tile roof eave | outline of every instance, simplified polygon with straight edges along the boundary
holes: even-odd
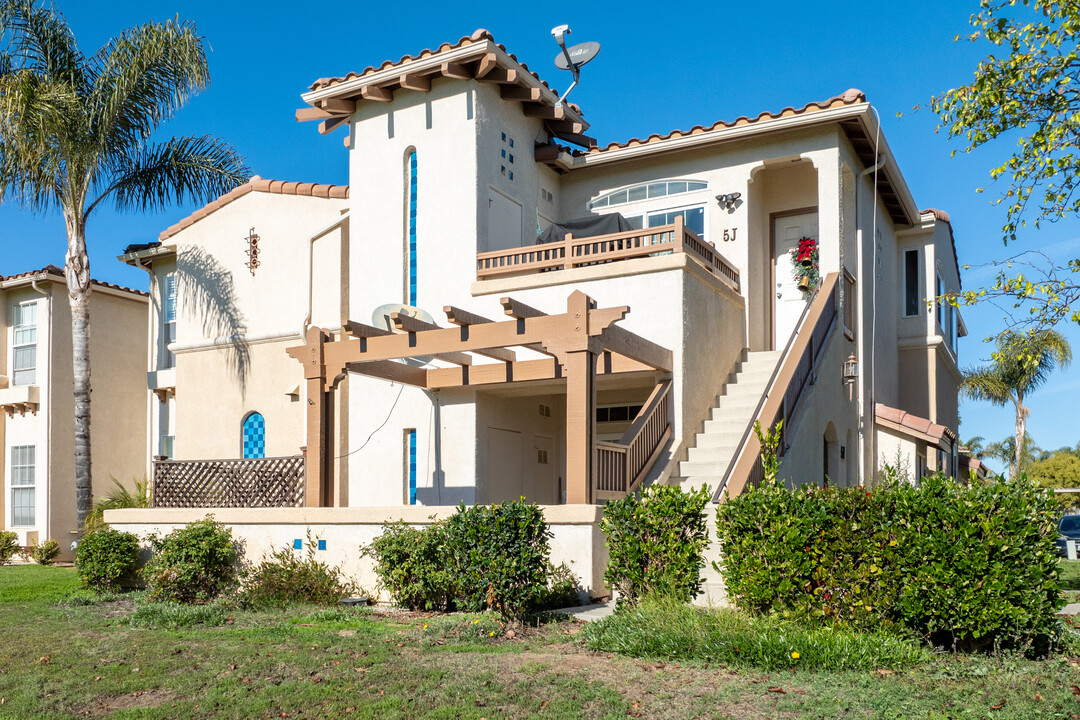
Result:
[[[48,265],[40,269],[8,276],[0,276],[0,289],[6,289],[31,285],[33,282],[43,280],[58,281],[66,284],[66,277],[63,269],[55,265]],[[98,287],[141,297],[150,297],[147,292],[91,278],[91,285]]]

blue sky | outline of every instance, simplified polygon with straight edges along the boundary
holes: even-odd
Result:
[[[1080,257],[1080,221],[1070,219],[1025,233],[1015,247],[1004,248],[999,235],[1004,213],[987,202],[996,193],[987,171],[1011,149],[1004,144],[966,156],[948,157],[956,144],[935,133],[937,118],[929,110],[911,111],[935,93],[967,81],[986,47],[952,39],[966,31],[977,0],[891,3],[711,3],[671,6],[672,14],[657,14],[655,5],[640,3],[425,3],[325,4],[268,0],[258,3],[132,1],[59,2],[86,53],[125,27],[179,15],[194,22],[208,43],[213,84],[164,127],[168,134],[213,134],[234,143],[255,173],[267,178],[347,183],[347,155],[338,132],[326,138],[292,118],[302,91],[317,77],[342,74],[459,38],[482,26],[556,88],[564,88],[568,75],[551,66],[557,49],[548,31],[557,24],[571,23],[571,41],[598,40],[604,45],[600,56],[586,68],[572,99],[582,106],[594,137],[603,143],[826,99],[854,86],[863,90],[882,116],[884,130],[919,207],[944,208],[952,217],[961,264],[976,264],[1035,246],[1060,258]],[[127,243],[154,240],[159,231],[195,209],[189,205],[154,214],[117,215],[109,208],[93,217],[87,231],[93,275],[108,281],[144,288],[146,275],[113,259]],[[0,275],[64,262],[64,226],[57,216],[33,216],[9,202],[0,206]],[[1066,410],[1080,402],[1080,360],[1077,369],[1055,375],[1049,387],[1031,399],[1030,431],[1043,448],[1077,443],[1080,435]],[[1012,432],[1011,410],[964,402],[961,435],[1000,439]],[[972,335],[960,342],[963,366],[989,357],[982,339],[1002,326],[1002,311],[987,307],[963,311]],[[969,288],[988,278],[973,270],[963,279]],[[1080,354],[1080,331],[1063,327]]]

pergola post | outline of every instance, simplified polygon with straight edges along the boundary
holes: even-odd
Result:
[[[309,327],[306,336],[305,356],[303,361],[306,384],[307,406],[306,412],[307,442],[305,453],[305,505],[309,507],[321,507],[327,504],[324,493],[327,462],[327,437],[324,345],[328,338],[327,334],[318,327]]]
[[[592,504],[595,453],[595,416],[596,392],[595,379],[596,355],[587,350],[566,352],[567,393],[566,398],[566,504]]]

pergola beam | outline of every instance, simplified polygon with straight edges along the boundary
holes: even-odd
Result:
[[[604,334],[604,349],[632,359],[665,372],[673,372],[673,356],[672,351],[626,330],[622,327],[612,326],[607,329]]]
[[[522,319],[547,316],[547,314],[524,303],[509,297],[502,297],[499,301],[503,308],[506,315],[515,318]]]

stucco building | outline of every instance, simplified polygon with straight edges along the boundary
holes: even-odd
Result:
[[[74,405],[71,321],[64,271],[54,265],[39,270],[0,278],[0,422],[0,462],[4,488],[0,504],[3,530],[15,531],[22,546],[53,539],[60,543],[64,560],[71,557],[70,544],[77,532],[74,476]],[[147,359],[147,293],[92,280],[91,305],[91,463],[94,494],[108,492],[114,478],[130,488],[147,473],[141,440],[146,434],[147,409],[146,392],[142,385]]]
[[[157,242],[127,248],[121,260],[147,268],[152,277],[151,391],[157,396],[147,455],[171,458],[155,468],[155,482],[178,506],[220,503],[225,494],[199,497],[192,478],[224,471],[203,461],[269,457],[304,511],[226,514],[264,544],[303,535],[288,523],[334,530],[398,517],[422,523],[436,507],[523,497],[542,504],[588,588],[601,586],[596,504],[653,481],[708,486],[717,501],[755,481],[760,468],[752,423],[784,423],[782,476],[796,482],[854,484],[871,479],[899,450],[912,469],[957,471],[957,338],[966,333],[958,312],[933,297],[961,289],[949,216],[917,206],[865,97],[858,89],[805,105],[598,147],[582,114],[481,30],[452,44],[313,84],[296,116],[342,138],[351,163],[349,188],[255,179],[163,232]],[[244,477],[239,505],[258,505],[269,480],[243,464],[228,466]],[[187,520],[192,511],[115,515],[144,530]],[[907,424],[888,421],[893,410],[948,430],[930,444]],[[800,285],[800,248],[813,248],[815,278]]]

